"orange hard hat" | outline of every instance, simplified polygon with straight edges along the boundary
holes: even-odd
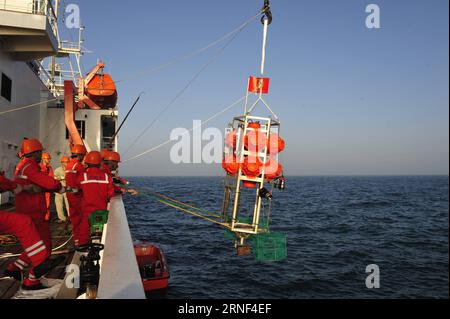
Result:
[[[20,150],[22,155],[27,155],[38,151],[42,151],[43,149],[43,147],[40,141],[36,139],[25,139],[23,142]]]
[[[121,161],[119,153],[114,151],[109,151],[104,158],[104,160],[108,161],[112,161],[119,162]]]
[[[101,157],[101,153],[97,151],[90,151],[85,157],[84,161],[86,164],[97,165],[101,164],[102,159]]]
[[[46,159],[50,160],[51,159],[51,155],[48,153],[44,152],[43,154],[42,152],[42,159]]]
[[[108,149],[102,149],[100,153],[101,153],[102,159],[105,159],[106,155],[110,152]]]
[[[61,159],[61,163],[69,163],[70,161],[69,157],[65,156],[64,155]]]
[[[79,154],[86,155],[87,151],[85,146],[80,144],[79,144],[72,146],[71,153],[74,154]]]

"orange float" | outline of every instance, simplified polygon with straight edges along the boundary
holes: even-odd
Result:
[[[260,152],[265,147],[266,143],[267,140],[265,135],[260,131],[261,125],[257,122],[253,122],[248,124],[248,128],[254,129],[248,133],[245,137],[244,140],[244,144],[246,149],[252,152]]]
[[[222,166],[225,171],[230,175],[233,176],[238,172],[240,165],[239,161],[238,160],[234,154],[225,157],[222,162]]]
[[[268,153],[272,154],[276,154],[282,152],[285,148],[285,141],[277,134],[270,134],[267,143],[268,149]]]
[[[235,130],[232,131],[226,135],[225,141],[225,145],[229,147],[234,149],[236,148],[237,138],[237,134]]]
[[[244,175],[250,178],[254,178],[258,177],[261,173],[261,169],[263,165],[263,164],[259,158],[255,156],[245,157],[242,167],[242,171]],[[243,184],[244,187],[253,188],[257,187],[255,182],[248,181],[244,181]]]
[[[281,176],[282,170],[283,170],[282,166],[279,162],[274,159],[270,159],[265,165],[265,177],[267,180],[271,180]]]

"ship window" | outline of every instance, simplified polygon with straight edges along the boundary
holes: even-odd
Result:
[[[2,72],[1,85],[1,96],[7,100],[11,102],[12,82],[10,78],[8,77],[3,73]]]
[[[82,139],[85,139],[85,121],[75,121],[75,124],[80,135]],[[66,139],[69,139],[69,133],[67,127],[66,130]]]
[[[104,148],[114,148],[115,144],[113,138],[116,128],[116,122],[115,117],[109,116],[102,116],[101,119],[102,134],[101,147]]]

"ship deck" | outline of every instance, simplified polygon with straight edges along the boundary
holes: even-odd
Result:
[[[64,279],[66,265],[71,262],[73,255],[73,241],[70,239],[72,226],[71,226],[70,222],[66,223],[62,223],[50,222],[53,248],[59,247],[68,241],[68,243],[53,253],[53,256],[57,255],[61,255],[65,256],[64,260],[47,275],[48,278]],[[0,295],[0,299],[9,299],[13,297],[20,287],[21,283],[13,279],[7,278],[1,278],[1,276],[9,263],[15,259],[12,257],[8,258],[0,259]],[[20,254],[23,250],[19,242],[5,246],[0,246],[0,256],[9,253],[16,254]],[[52,215],[55,216],[54,212],[52,210]]]

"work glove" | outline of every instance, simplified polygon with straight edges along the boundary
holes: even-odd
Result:
[[[17,186],[14,190],[13,192],[15,196],[16,195],[22,192],[23,191],[23,187],[19,184],[17,184]]]

